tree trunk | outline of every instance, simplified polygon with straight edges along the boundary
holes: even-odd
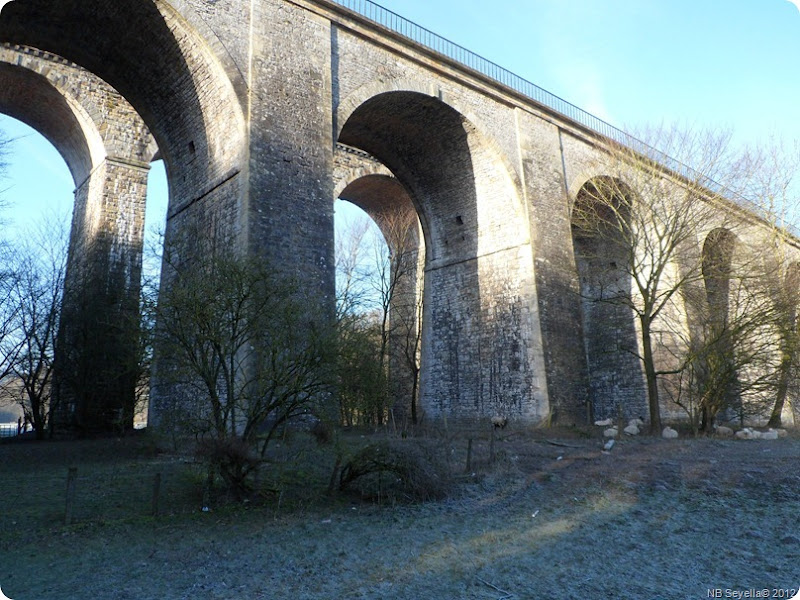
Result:
[[[788,390],[789,380],[789,375],[793,358],[790,352],[784,352],[780,366],[779,379],[776,396],[776,401],[774,406],[768,423],[768,427],[781,427],[782,423],[782,414]]]
[[[417,408],[417,394],[419,379],[419,374],[418,369],[413,375],[412,385],[411,402],[411,417],[413,425],[417,425],[418,421]]]
[[[713,418],[710,407],[706,404],[704,404],[701,409],[701,418],[700,431],[707,433],[711,433],[713,430]]]
[[[642,328],[643,356],[643,360],[646,378],[650,423],[650,433],[657,436],[661,431],[662,427],[660,415],[660,410],[657,375],[655,368],[649,317],[643,316],[640,320]]]

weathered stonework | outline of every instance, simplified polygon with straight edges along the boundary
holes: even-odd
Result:
[[[0,109],[37,129],[51,141],[64,158],[72,174],[76,188],[65,289],[54,384],[57,427],[74,426],[87,430],[116,428],[131,420],[135,377],[130,371],[136,360],[134,343],[116,333],[137,323],[148,164],[157,150],[148,129],[130,104],[100,78],[59,57],[29,47],[5,45],[0,48]],[[100,411],[93,407],[102,402]]]
[[[618,351],[608,352],[609,335],[635,345],[636,325],[581,301],[598,270],[573,234],[571,209],[584,184],[605,174],[608,139],[525,96],[327,0],[17,0],[6,5],[0,18],[0,41],[34,47],[65,57],[105,80],[134,106],[155,139],[167,166],[170,188],[167,245],[189,230],[220,236],[240,252],[258,255],[301,281],[317,304],[317,319],[332,318],[334,301],[333,199],[343,194],[379,215],[381,202],[411,204],[419,216],[424,252],[424,291],[410,290],[410,296],[424,295],[420,404],[427,416],[472,419],[501,415],[533,424],[546,420],[570,424],[606,416],[619,405],[630,416],[639,416],[644,405],[641,369]],[[134,132],[76,134],[92,110],[70,110],[54,96],[53,114],[72,115],[53,136],[58,137],[73,174],[92,173],[100,164],[108,185],[122,181],[128,190],[139,190],[151,146]],[[79,195],[87,198],[72,235],[82,237],[125,205],[137,204],[132,194],[118,194],[106,217],[97,217],[109,204],[92,204],[93,179],[85,190],[77,174]],[[71,74],[58,89],[62,97],[75,96],[82,107],[86,86],[67,89]],[[91,100],[112,113],[124,105],[109,98]],[[121,225],[111,237],[116,245],[136,233]],[[170,392],[154,385],[154,422],[158,422],[158,398]],[[10,99],[1,108],[12,112],[23,100]],[[680,179],[664,173],[670,184],[680,187]],[[675,307],[676,319],[688,309]]]

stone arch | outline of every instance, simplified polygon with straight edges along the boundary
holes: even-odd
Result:
[[[49,140],[63,157],[72,174],[75,185],[75,197],[58,348],[53,384],[59,410],[54,416],[57,428],[69,425],[88,430],[104,429],[103,415],[113,411],[118,421],[126,412],[132,426],[134,387],[121,373],[130,362],[131,342],[116,335],[120,322],[136,323],[140,285],[148,163],[153,151],[153,138],[133,108],[102,80],[62,58],[32,48],[0,46],[0,111],[27,123]],[[71,375],[83,371],[83,377]],[[103,409],[93,409],[102,402]]]
[[[631,277],[627,267],[632,250],[623,230],[636,193],[623,180],[603,175],[597,175],[585,181],[575,195],[571,210],[572,244],[581,298],[582,327],[586,362],[589,375],[589,398],[595,419],[616,418],[620,409],[625,417],[644,417],[647,413],[645,388],[641,364],[638,359],[638,340],[634,314],[625,301],[633,294]]]
[[[730,288],[734,257],[739,242],[737,236],[728,229],[721,227],[712,230],[708,233],[704,241],[702,251],[702,271],[707,303],[710,310],[709,319],[720,319],[720,324],[726,323],[729,315],[730,299]]]
[[[425,304],[423,323],[421,405],[430,415],[472,418],[500,413],[530,421],[541,420],[549,410],[546,391],[528,227],[517,186],[502,157],[463,114],[431,94],[403,90],[377,93],[356,104],[351,98],[343,104],[338,141],[372,155],[389,169],[408,193],[420,217],[426,249]]]
[[[247,236],[246,218],[239,209],[245,189],[242,172],[247,149],[244,110],[229,75],[231,60],[213,55],[209,45],[168,0],[28,0],[8,3],[0,15],[0,42],[29,48],[66,59],[106,82],[132,105],[154,137],[166,168],[170,195],[165,240],[168,244],[179,238],[183,229],[204,227],[211,236]],[[64,294],[73,298],[65,304],[81,312],[94,303],[108,307],[107,317],[118,308],[136,310],[122,291],[138,285],[137,261],[119,261],[120,253],[106,227],[92,225],[108,220],[112,228],[129,228],[132,224],[102,203],[86,203],[87,211],[73,216],[73,240],[80,238],[84,248],[93,248],[93,258],[84,260],[80,269],[71,262],[68,278],[77,281],[98,281],[95,285],[69,285]],[[112,428],[125,410],[125,399],[134,392],[130,373],[110,368],[107,382],[93,381],[100,369],[84,372],[86,381],[72,388],[87,391],[81,399],[61,402],[70,409],[69,419],[85,429]],[[146,187],[146,170],[154,151],[153,143],[141,143],[139,157],[124,156],[132,140],[105,136],[105,146],[123,160],[106,160],[84,184],[86,197],[105,199],[105,181],[121,181],[119,201],[133,203]],[[62,341],[61,346],[74,351],[76,358],[60,359],[62,366],[82,362],[81,351],[112,357],[113,336],[103,334],[103,343],[81,344]],[[98,107],[95,120],[123,105],[113,102]],[[62,334],[73,340],[88,337],[79,331]],[[71,256],[88,256],[83,249],[71,252]],[[89,415],[98,415],[100,421],[89,423]],[[90,319],[103,331],[100,318]],[[71,374],[75,369],[65,367],[61,372]],[[56,382],[56,394],[64,387]],[[108,323],[125,321],[109,318]],[[101,409],[83,410],[96,405]],[[80,322],[73,317],[65,322]]]
[[[338,194],[338,198],[353,203],[369,215],[381,231],[391,252],[397,250],[396,246],[407,242],[412,245],[415,250],[421,249],[424,257],[424,241],[421,237],[419,222],[416,211],[408,193],[399,181],[392,176],[383,174],[372,174],[356,178],[349,182]],[[408,238],[393,230],[395,224],[393,220],[396,215],[405,215],[411,213],[416,224],[408,230]]]
[[[139,115],[129,103],[114,89],[100,78],[63,58],[38,49],[5,43],[0,46],[0,64],[5,64],[7,68],[16,68],[25,73],[37,74],[47,81],[72,107],[84,117],[87,137],[89,128],[95,130],[102,143],[94,144],[97,148],[94,167],[107,157],[122,160],[145,167],[149,164],[157,150],[155,141]],[[21,110],[13,105],[22,105],[21,95],[30,98],[36,96],[43,105],[40,109],[47,110],[47,96],[42,96],[38,88],[25,79],[19,79],[19,86],[9,98],[7,104],[11,110]],[[50,93],[50,102],[58,102]],[[85,179],[76,180],[77,187]]]
[[[0,17],[0,41],[42,49],[72,61],[106,81],[133,105],[152,131],[167,166],[171,198],[171,214],[181,211],[200,198],[219,197],[222,184],[227,188],[238,188],[238,180],[232,181],[241,166],[245,128],[243,112],[225,68],[209,51],[207,45],[166,0],[66,0],[56,3],[45,0],[13,1],[5,6]]]
[[[27,69],[5,62],[0,64],[0,112],[25,123],[43,135],[59,152],[69,168],[76,188],[89,178],[94,169],[102,163],[106,156],[106,149],[100,132],[89,113],[72,97],[61,93],[46,77]]]
[[[355,110],[371,99],[386,93],[397,92],[415,93],[438,99],[458,113],[480,134],[482,144],[494,153],[512,179],[516,187],[518,195],[521,199],[522,182],[518,171],[518,166],[503,152],[492,131],[472,110],[468,103],[461,100],[458,95],[444,92],[436,82],[414,78],[395,78],[374,80],[358,88],[342,100],[334,107],[335,113],[334,139],[340,139],[343,127]]]
[[[368,154],[348,146],[337,144],[336,150],[334,154],[334,198],[340,198],[345,189],[358,179],[373,176],[384,176],[390,178],[395,178],[390,170],[376,159]]]
[[[412,228],[413,244],[416,248],[421,246],[424,256],[424,241],[418,228],[419,222],[413,202],[408,192],[387,167],[368,154],[346,146],[338,145],[334,162],[334,198],[351,202],[368,214],[381,231],[387,243],[391,246],[394,235],[390,230],[393,213],[413,213],[417,223],[417,227]]]
[[[714,393],[702,408],[701,425],[702,430],[710,430],[718,412],[728,408],[720,414],[727,420],[734,418],[741,401],[739,373],[735,363],[735,342],[731,335],[729,324],[732,306],[731,290],[736,266],[736,257],[741,251],[741,243],[737,235],[727,228],[717,227],[708,232],[703,242],[701,253],[701,270],[705,295],[706,316],[703,331],[703,356],[697,376],[697,387],[705,396],[710,388]]]

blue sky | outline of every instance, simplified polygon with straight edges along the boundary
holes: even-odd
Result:
[[[73,202],[74,182],[65,162],[53,146],[34,130],[23,123],[0,114],[0,131],[7,138],[12,140],[10,151],[4,158],[7,164],[5,173],[0,180],[0,198],[10,206],[0,214],[6,238],[24,234],[38,223],[43,215],[51,213],[70,221]],[[148,205],[146,211],[146,227],[150,232],[162,229],[166,217],[167,187],[163,161],[152,163],[148,183]]]
[[[382,0],[383,6],[460,44],[623,129],[670,121],[700,126],[733,127],[738,140],[751,143],[772,130],[797,139],[800,132],[800,11],[787,0],[529,0],[494,0],[489,4],[472,0]]]
[[[776,133],[789,141],[800,140],[800,11],[787,0],[492,0],[382,0],[380,4],[487,58],[588,111],[624,129],[676,122],[689,126],[733,128],[735,141],[751,144]],[[6,180],[0,186],[16,208],[9,213],[14,231],[45,209],[68,213],[72,200],[72,182],[65,165],[53,148],[33,134],[17,141]],[[151,178],[153,190],[148,206],[148,228],[157,227],[164,219],[166,189],[161,165],[157,165]],[[13,137],[28,133],[3,117],[0,128]]]

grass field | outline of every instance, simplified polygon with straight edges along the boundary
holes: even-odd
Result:
[[[267,492],[244,504],[228,502],[223,494],[213,494],[209,512],[202,512],[204,470],[189,457],[164,451],[149,436],[78,442],[0,444],[0,588],[13,600],[81,598],[122,599],[503,599],[698,599],[753,590],[780,598],[800,583],[800,441],[795,437],[772,441],[630,439],[604,454],[597,432],[506,431],[495,441],[495,462],[488,464],[488,436],[465,432],[429,440],[403,439],[402,444],[433,443],[456,479],[445,500],[414,504],[364,498],[343,493],[331,498],[325,493],[335,459],[333,450],[299,434],[275,449],[285,468],[269,467],[260,484]],[[72,525],[64,524],[67,469],[78,467]],[[155,473],[162,474],[158,517],[151,516]],[[374,436],[350,435],[347,453],[373,442]],[[464,475],[468,436],[474,439],[472,470]]]

